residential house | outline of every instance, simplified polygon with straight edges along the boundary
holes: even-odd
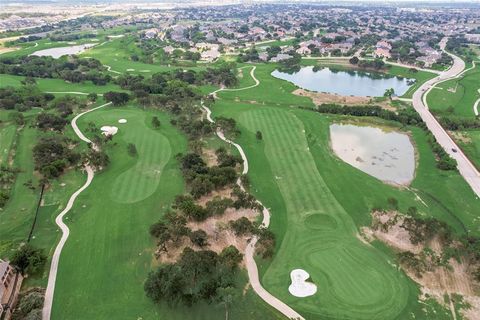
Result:
[[[0,319],[6,320],[10,319],[12,306],[15,304],[18,294],[23,278],[13,267],[8,261],[4,261],[0,259]]]

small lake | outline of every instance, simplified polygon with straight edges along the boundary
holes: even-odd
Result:
[[[90,44],[86,44],[64,47],[59,47],[40,50],[36,51],[30,55],[39,56],[49,56],[56,59],[62,57],[60,56],[78,54],[95,45],[95,44],[91,43]]]
[[[378,97],[383,96],[387,89],[393,88],[396,95],[401,96],[408,90],[412,83],[412,79],[403,78],[380,73],[349,70],[350,71],[340,71],[328,68],[322,68],[317,70],[312,66],[302,68],[297,72],[291,74],[275,70],[272,74],[274,77],[288,81],[299,87],[310,91],[331,93],[346,96],[367,96]]]
[[[356,168],[364,172],[385,182],[400,185],[407,185],[413,180],[415,168],[415,151],[408,135],[406,134],[393,131],[386,131],[380,128],[368,126],[361,126],[349,124],[332,124],[330,127],[330,136],[332,148],[336,155],[344,161]]]

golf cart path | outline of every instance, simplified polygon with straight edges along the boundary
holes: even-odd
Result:
[[[248,243],[245,252],[245,260],[250,284],[257,295],[271,306],[290,319],[305,320],[302,316],[286,304],[267,291],[262,285],[259,278],[258,269],[254,258],[255,246],[258,240],[258,236],[253,236]],[[234,146],[238,151],[243,161],[243,175],[247,174],[249,169],[248,160],[242,147],[238,144],[230,140],[224,136],[223,132],[217,129],[216,134],[220,139]],[[255,77],[254,72],[257,66],[253,66],[250,74],[256,83],[254,85],[242,88],[234,89],[227,89],[221,88],[211,93],[215,98],[217,92],[224,91],[239,91],[249,89],[258,86],[261,82]],[[257,201],[263,208],[262,212],[263,216],[263,220],[259,228],[268,228],[270,221],[270,212],[258,199]],[[210,109],[204,105],[202,100],[201,105],[206,112],[208,122],[215,123],[211,116],[212,113]],[[236,183],[244,192],[245,190],[240,178],[239,178]]]
[[[62,235],[60,240],[55,249],[52,259],[48,278],[48,282],[44,300],[44,305],[42,313],[42,320],[49,320],[51,316],[51,308],[52,310],[54,292],[57,274],[60,256],[64,246],[69,236],[70,231],[67,225],[63,222],[63,218],[71,209],[76,199],[91,183],[94,177],[94,172],[91,166],[87,165],[84,166],[87,173],[87,179],[83,186],[73,193],[62,212],[56,217],[55,221],[62,231]],[[106,106],[112,103],[107,103],[100,106],[81,113],[71,120],[71,124],[74,131],[81,140],[93,145],[94,150],[98,148],[87,138],[83,134],[79,129],[76,122],[79,118],[85,114]]]
[[[90,93],[74,91],[45,91],[45,93],[54,94],[67,94],[84,95],[89,95]],[[103,94],[99,93],[97,93],[97,96],[103,96]]]
[[[466,72],[474,68],[475,62],[471,68],[465,69],[465,62],[457,56],[446,51],[445,49],[447,38],[443,38],[440,44],[441,50],[453,58],[453,65],[447,70],[443,72],[438,76],[423,83],[413,94],[413,106],[437,141],[448,154],[457,161],[457,169],[464,179],[470,186],[475,194],[480,198],[480,174],[476,168],[468,158],[439,123],[429,110],[428,104],[426,98],[428,94],[437,84],[453,79],[461,77]]]
[[[475,116],[478,116],[479,114],[478,110],[478,106],[480,103],[480,98],[478,98],[474,104],[473,108]],[[480,94],[480,89],[478,89],[478,93]]]

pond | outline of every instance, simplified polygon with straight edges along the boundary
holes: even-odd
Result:
[[[348,124],[332,124],[330,127],[330,133],[331,145],[334,152],[339,158],[356,168],[378,179],[388,183],[399,185],[407,185],[414,179],[415,163],[415,151],[408,135],[406,134],[393,131],[386,131],[381,128]]]
[[[312,66],[302,68],[297,72],[291,74],[275,70],[272,74],[274,77],[288,81],[301,88],[317,92],[323,92],[336,94],[344,96],[365,96],[378,97],[383,96],[387,89],[393,88],[396,95],[401,96],[405,93],[413,83],[413,80],[385,74],[381,73],[356,71],[352,70],[348,71],[340,71],[328,68],[316,68]]]
[[[95,44],[91,43],[90,44],[86,44],[64,47],[59,47],[40,50],[36,51],[30,55],[39,56],[51,56],[51,57],[56,59],[62,57],[60,56],[78,54],[95,45]]]

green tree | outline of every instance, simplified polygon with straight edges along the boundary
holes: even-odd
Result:
[[[136,144],[130,143],[128,143],[127,147],[127,151],[129,155],[133,157],[137,155],[138,151],[137,153],[137,149],[135,145]]]
[[[262,132],[261,131],[257,131],[256,134],[256,139],[258,140],[262,140],[263,139]]]
[[[392,99],[392,97],[395,93],[393,88],[389,88],[391,89],[386,89],[384,95],[384,97],[389,97],[387,98]]]
[[[27,244],[20,247],[14,254],[11,260],[12,265],[14,265],[23,275],[28,274],[35,274],[42,269],[46,261],[46,256],[41,249],[36,248],[30,245],[31,244]]]
[[[201,248],[202,248],[208,245],[208,236],[206,232],[204,230],[200,229],[194,231],[189,234],[189,237],[192,243],[197,246]]]
[[[87,99],[92,102],[95,102],[97,99],[97,94],[95,93],[90,93],[87,95]]]
[[[161,124],[157,116],[154,116],[152,119],[152,126],[156,129],[158,129],[159,128]]]

